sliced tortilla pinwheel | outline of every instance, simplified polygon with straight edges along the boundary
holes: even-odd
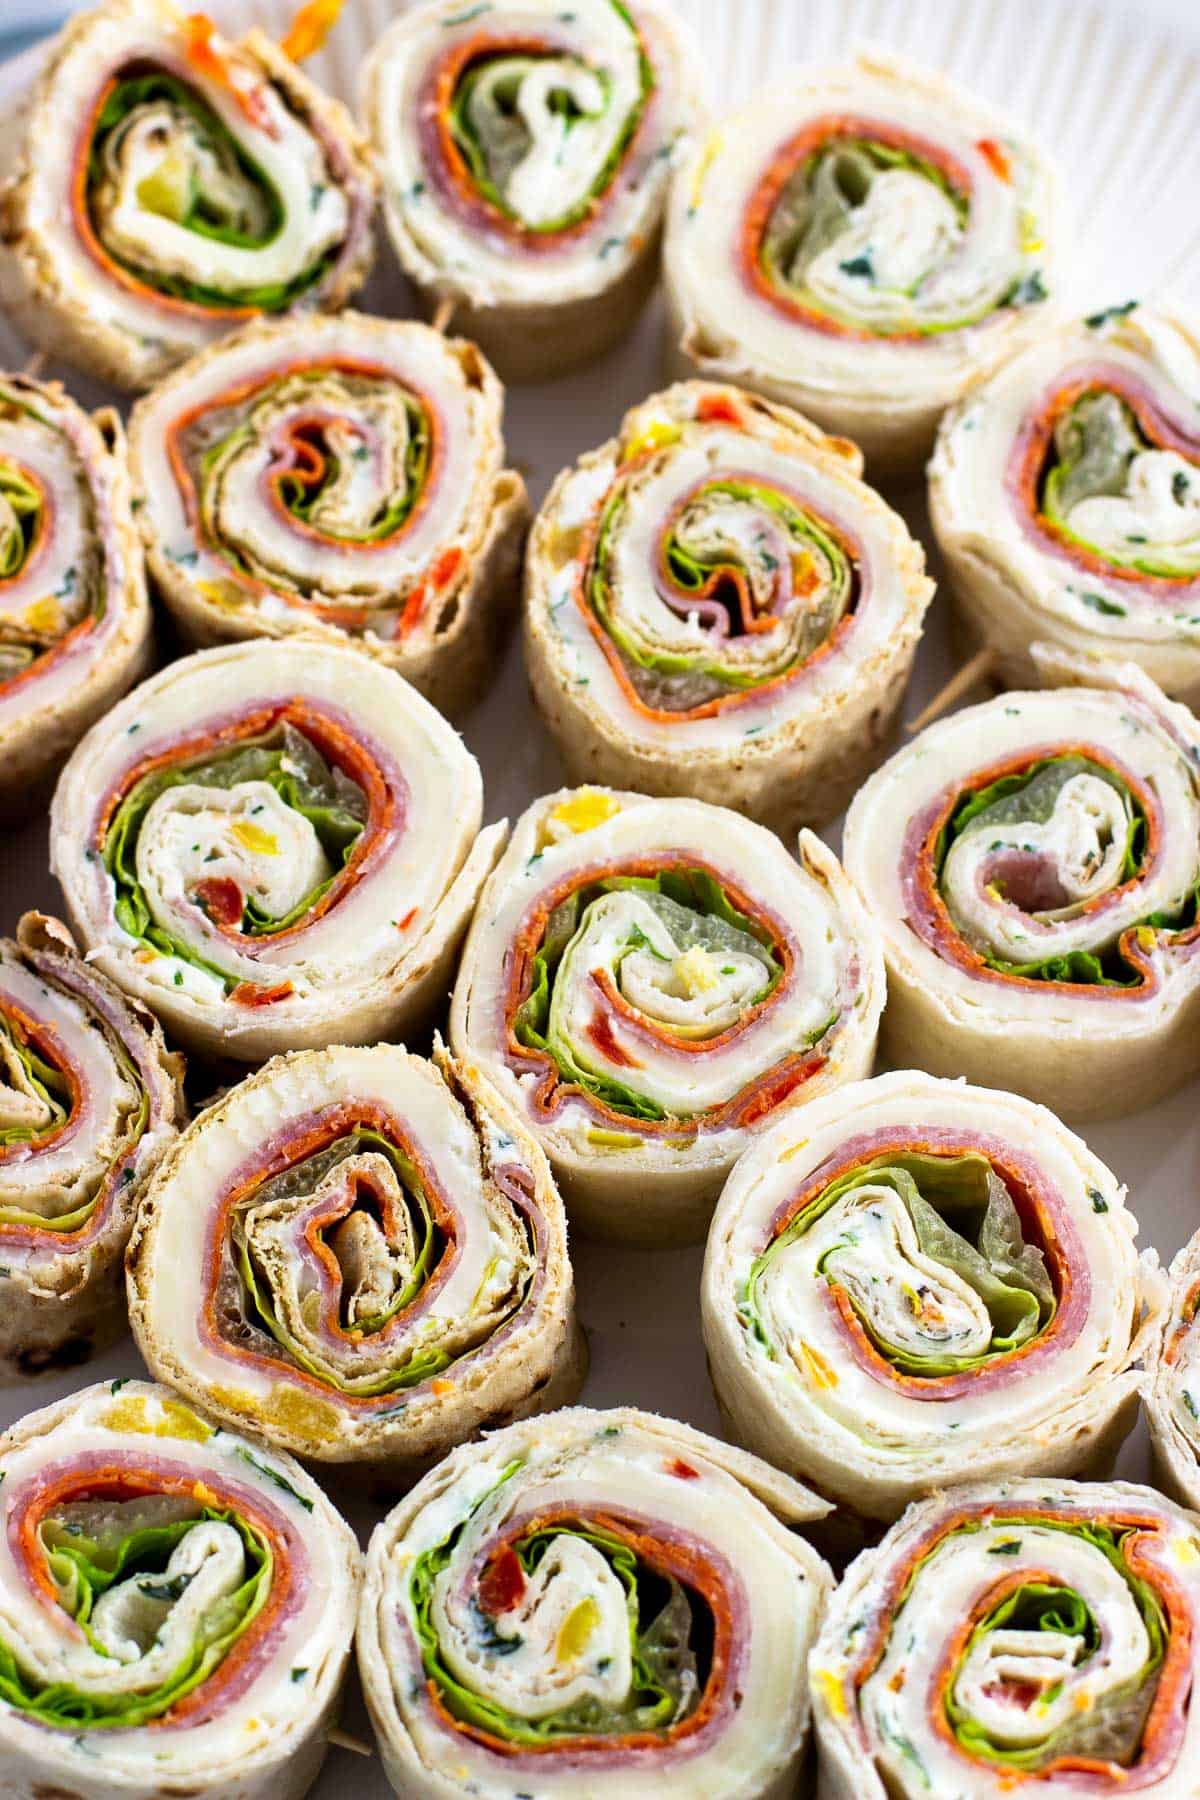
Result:
[[[25,376],[0,374],[0,817],[16,817],[40,805],[50,778],[79,737],[142,674],[149,657],[151,624],[140,547],[132,517],[121,422],[110,408],[90,417],[54,383],[37,382]]]
[[[943,420],[929,474],[930,513],[968,631],[994,652],[996,671],[1012,684],[1026,684],[1034,674],[1029,645],[1039,638],[1073,650],[1096,650],[1137,661],[1166,691],[1195,707],[1200,701],[1200,331],[1195,324],[1131,302],[1049,332],[982,383]]]
[[[1138,1796],[1153,1800],[1184,1800],[1193,1793],[1200,1746],[1200,1710],[1193,1701],[1200,1663],[1200,1520],[1145,1487],[1120,1482],[1086,1483],[1041,1478],[960,1487],[913,1505],[880,1543],[853,1561],[828,1608],[809,1667],[824,1800],[999,1800],[1026,1793],[1044,1800]]]
[[[1185,1244],[1171,1264],[1169,1304],[1161,1333],[1157,1336],[1149,1362],[1144,1397],[1154,1457],[1156,1482],[1182,1503],[1200,1511],[1200,1232]]]
[[[879,942],[860,899],[830,850],[810,832],[801,834],[798,864],[770,832],[733,812],[701,802],[586,788],[550,794],[526,810],[484,891],[462,957],[449,1018],[454,1053],[479,1067],[522,1116],[548,1153],[574,1221],[591,1234],[630,1243],[683,1242],[702,1236],[721,1182],[753,1132],[775,1113],[870,1072],[885,986]]]
[[[0,1380],[77,1364],[121,1334],[126,1322],[123,1258],[139,1194],[182,1121],[182,1059],[168,1052],[155,1019],[81,959],[65,926],[32,912],[21,918],[15,940],[0,940],[0,1269],[3,1275],[3,1305],[0,1309]]]
[[[97,1384],[19,1421],[0,1440],[0,1765],[12,1800],[154,1800],[173,1794],[223,1800],[296,1800],[308,1791],[323,1759],[350,1650],[360,1581],[360,1556],[351,1531],[312,1479],[294,1461],[217,1427],[157,1385],[120,1380]]]
[[[309,1459],[399,1467],[436,1457],[478,1430],[577,1397],[587,1360],[577,1325],[562,1205],[542,1151],[485,1082],[440,1052],[435,1066],[394,1045],[294,1052],[275,1060],[218,1100],[183,1136],[144,1196],[129,1256],[130,1311],[135,1334],[151,1371],[212,1413]]]
[[[740,1158],[721,1196],[710,1233],[702,1289],[702,1318],[710,1372],[725,1416],[746,1446],[864,1516],[892,1520],[912,1498],[957,1480],[1107,1472],[1136,1415],[1140,1377],[1134,1366],[1159,1324],[1165,1284],[1154,1252],[1135,1253],[1136,1223],[1113,1174],[1047,1110],[1016,1096],[905,1071],[846,1087],[777,1122]]]
[[[476,349],[416,323],[388,321],[348,313],[256,323],[191,360],[136,405],[131,422],[130,453],[139,517],[154,582],[192,643],[305,631],[338,643],[346,638],[407,676],[444,710],[459,710],[479,689],[498,649],[499,627],[515,595],[528,505],[522,478],[503,466],[502,388]]]
[[[845,433],[864,448],[869,467],[913,467],[928,453],[940,414],[980,372],[1032,338],[1054,288],[1056,185],[1047,165],[1014,125],[933,73],[898,59],[863,53],[847,66],[797,74],[768,88],[694,144],[672,187],[664,257],[672,335],[681,368],[736,382],[797,407],[828,431]]]
[[[90,961],[155,1011],[183,1043],[210,1055],[258,1062],[283,1049],[375,1040],[417,1027],[445,996],[458,943],[506,832],[503,823],[480,832],[482,781],[477,763],[445,720],[401,676],[350,648],[296,637],[221,647],[178,660],[134,691],[86,736],[62,774],[51,814],[51,861]]]
[[[683,1425],[627,1408],[604,1412],[578,1408],[510,1427],[448,1457],[376,1528],[369,1547],[357,1639],[362,1682],[391,1785],[409,1800],[446,1800],[465,1791],[493,1800],[525,1792],[609,1800],[653,1792],[699,1800],[790,1795],[797,1789],[810,1714],[804,1664],[832,1581],[822,1558],[787,1526],[821,1518],[827,1505],[767,1465]]]
[[[396,257],[429,302],[451,301],[459,329],[480,343],[506,380],[541,380],[589,360],[627,333],[657,274],[660,230],[670,176],[686,134],[703,113],[699,57],[677,16],[655,0],[576,0],[566,9],[556,0],[435,0],[408,10],[391,24],[365,63],[363,110],[381,168],[385,214]]]
[[[341,307],[358,288],[370,267],[376,186],[367,151],[346,109],[317,89],[278,46],[256,28],[236,43],[223,36],[201,12],[185,16],[166,0],[112,0],[68,23],[52,47],[16,130],[15,159],[0,190],[0,295],[15,326],[39,346],[122,388],[144,387],[190,354],[256,314]]]
[[[924,574],[923,554],[898,515],[859,479],[861,459],[852,445],[828,438],[787,408],[717,384],[688,382],[653,396],[626,416],[619,436],[560,475],[536,521],[526,564],[525,642],[534,695],[573,777],[634,785],[642,791],[692,794],[745,812],[785,834],[839,812],[875,761],[901,700],[933,585]]]
[[[890,1062],[1014,1089],[1070,1118],[1104,1117],[1142,1107],[1174,1089],[1200,1066],[1200,728],[1183,705],[1167,701],[1140,668],[1036,646],[1031,651],[1043,679],[1080,685],[1004,695],[929,726],[869,779],[849,809],[844,836],[844,859],[883,936],[889,987],[883,1042]]]

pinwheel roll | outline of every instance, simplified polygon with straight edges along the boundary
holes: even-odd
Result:
[[[1170,1268],[1170,1299],[1162,1332],[1157,1336],[1148,1365],[1145,1400],[1158,1484],[1186,1505],[1200,1511],[1200,1233],[1196,1234],[1179,1252]]]
[[[1027,682],[1034,673],[1029,647],[1034,639],[1136,660],[1165,690],[1195,706],[1200,700],[1200,330],[1182,320],[1129,302],[1048,333],[982,383],[944,419],[930,470],[930,512],[968,631],[994,651],[997,671],[1012,683]]]
[[[1154,1253],[1135,1253],[1136,1226],[1113,1174],[1048,1111],[1016,1096],[900,1071],[848,1087],[774,1123],[741,1158],[724,1189],[710,1232],[702,1290],[702,1318],[710,1371],[725,1416],[747,1446],[863,1515],[891,1520],[917,1495],[968,1477],[1106,1472],[1136,1416],[1140,1378],[1134,1367],[1158,1325],[1164,1282]]]
[[[581,0],[564,9],[557,0],[494,0],[484,6],[434,0],[406,12],[388,28],[364,67],[364,110],[381,169],[386,220],[398,260],[429,301],[450,300],[460,329],[481,344],[506,379],[541,380],[590,359],[626,333],[654,281],[667,184],[685,133],[703,113],[698,58],[679,20],[657,0]]]
[[[485,1083],[440,1052],[435,1066],[392,1045],[293,1052],[249,1077],[196,1120],[145,1195],[129,1256],[130,1311],[139,1345],[152,1372],[213,1413],[296,1453],[321,1461],[409,1465],[441,1454],[479,1429],[576,1396],[584,1371],[562,1207],[542,1151]]]
[[[18,125],[15,161],[0,192],[0,293],[14,323],[34,342],[104,380],[129,388],[146,385],[191,353],[255,314],[340,307],[362,283],[371,260],[375,178],[347,110],[314,87],[284,52],[256,28],[236,44],[220,34],[202,13],[184,16],[168,0],[112,0],[67,24],[52,48]]]
[[[123,1256],[138,1195],[180,1124],[182,1060],[168,1053],[154,1018],[79,958],[69,934],[57,920],[31,913],[21,919],[15,940],[0,940],[0,1267],[3,1273],[3,1306],[0,1310],[0,1380],[79,1363],[120,1334],[125,1325]]]
[[[690,381],[653,397],[627,415],[619,436],[560,476],[537,519],[526,567],[526,652],[534,693],[573,777],[631,784],[643,791],[690,794],[735,807],[784,833],[839,812],[873,763],[900,703],[932,588],[921,553],[901,519],[859,479],[861,460],[852,445],[827,438],[795,413],[732,388]]]
[[[141,524],[156,585],[193,643],[306,630],[338,643],[346,637],[404,674],[445,710],[458,709],[478,690],[498,648],[499,624],[514,594],[528,506],[521,476],[503,467],[502,389],[474,347],[417,324],[347,314],[258,323],[186,364],[136,406],[131,425],[131,454]]]
[[[576,1221],[591,1234],[632,1243],[681,1242],[702,1236],[719,1186],[752,1132],[776,1112],[869,1073],[885,991],[878,937],[834,856],[815,835],[802,833],[798,864],[771,833],[736,814],[695,800],[660,800],[604,789],[576,789],[540,799],[523,815],[483,894],[463,955],[449,1018],[452,1044],[461,1060],[477,1064],[540,1138]]]
[[[360,1578],[360,1553],[347,1525],[299,1464],[215,1426],[153,1383],[99,1383],[18,1422],[0,1440],[0,1763],[9,1800],[152,1800],[182,1794],[219,1800],[294,1800],[309,1790],[322,1760],[350,1650]]]
[[[348,647],[297,638],[224,647],[180,659],[137,689],[87,734],[62,774],[51,814],[51,861],[90,961],[154,1010],[182,1042],[207,1054],[258,1062],[281,1049],[375,1040],[414,1028],[445,995],[459,940],[506,830],[502,824],[479,832],[483,791],[478,766],[447,722],[397,674]]]
[[[1032,338],[1054,284],[1056,184],[1041,157],[1011,124],[929,71],[880,55],[861,55],[847,67],[798,73],[766,90],[692,146],[671,193],[664,261],[673,336],[684,365],[797,406],[827,430],[847,434],[863,447],[870,466],[913,466],[928,452],[941,411],[982,371]]]
[[[50,777],[89,724],[103,713],[141,673],[149,654],[150,622],[140,548],[132,521],[121,421],[110,409],[90,418],[56,385],[0,373],[0,817],[17,817],[40,804]]]
[[[1200,1670],[1200,1520],[1146,1487],[1117,1482],[1085,1483],[1041,1478],[961,1487],[913,1505],[878,1545],[852,1563],[826,1614],[809,1667],[824,1800],[996,1800],[1027,1791],[1042,1800],[1137,1796],[1181,1800],[1193,1793],[1200,1740],[1200,1709],[1188,1702]]]
[[[810,1715],[804,1664],[832,1581],[823,1560],[787,1526],[823,1516],[827,1505],[776,1471],[686,1426],[627,1408],[603,1412],[579,1408],[509,1428],[448,1457],[376,1528],[369,1547],[358,1633],[359,1668],[389,1780],[409,1800],[437,1800],[467,1791],[494,1800],[525,1791],[602,1800],[654,1792],[697,1800],[792,1795],[796,1790]]]
[[[1032,651],[1043,677],[1087,685],[1005,695],[931,725],[871,777],[850,807],[843,844],[846,863],[882,933],[889,978],[885,1046],[890,1062],[1014,1089],[1068,1117],[1087,1118],[1134,1110],[1174,1089],[1200,1065],[1200,936],[1196,913],[1200,866],[1200,733],[1191,714],[1162,695],[1138,667],[1049,651],[1038,644]]]

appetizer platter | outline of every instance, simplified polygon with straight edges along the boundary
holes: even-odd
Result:
[[[1200,335],[1200,46],[1055,0],[1035,12],[974,0],[421,0],[212,0],[211,18],[159,0],[106,0],[0,70],[0,892],[0,1788],[16,1800],[547,1795],[939,1800],[1191,1791],[1200,1675]]]

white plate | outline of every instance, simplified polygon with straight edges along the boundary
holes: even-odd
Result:
[[[1200,307],[1200,216],[1195,203],[1195,156],[1200,137],[1200,52],[1118,12],[1055,0],[723,0],[675,0],[699,32],[709,68],[728,72],[720,106],[744,96],[764,74],[801,60],[829,60],[867,39],[933,63],[1023,119],[1061,161],[1076,247],[1068,268],[1080,311],[1132,296],[1166,295]],[[701,1252],[622,1253],[580,1241],[574,1248],[581,1316],[589,1332],[593,1364],[584,1397],[590,1404],[636,1403],[718,1430],[699,1337],[698,1287]],[[514,390],[506,412],[509,452],[539,500],[558,468],[612,433],[624,410],[658,385],[661,321],[653,307],[629,342],[590,370],[546,387]],[[1167,1260],[1200,1223],[1200,1082],[1135,1119],[1089,1128],[1089,1141],[1126,1182],[1143,1237]],[[464,735],[484,766],[488,817],[514,816],[534,795],[560,785],[562,769],[527,700],[519,649],[514,642],[491,694],[466,722]],[[326,48],[308,65],[313,75],[353,102],[356,73],[367,46],[399,8],[381,0],[350,0]],[[7,840],[1,930],[8,932],[26,906],[56,910],[62,903],[47,870],[45,825],[35,823]],[[136,1352],[124,1345],[79,1372],[0,1392],[0,1425],[91,1380],[140,1372]],[[314,1794],[319,1799],[385,1800],[389,1792],[379,1765],[334,1750]],[[909,698],[910,717],[950,673],[943,600],[934,604]],[[247,18],[281,34],[295,7],[286,0],[213,0],[210,10],[223,22]],[[402,316],[412,309],[387,255],[365,293],[364,307]],[[39,60],[32,51],[0,69],[0,106],[13,103]],[[1145,1432],[1140,1426],[1121,1457],[1120,1472],[1131,1480],[1148,1477]],[[28,354],[0,320],[0,366],[21,367]],[[918,536],[931,542],[922,497],[896,496]],[[344,1727],[370,1741],[370,1730],[355,1690],[347,1708]],[[54,367],[76,396],[90,405],[112,396]],[[348,1509],[365,1534],[378,1514],[361,1505]]]

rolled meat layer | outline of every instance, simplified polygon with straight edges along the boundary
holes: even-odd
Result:
[[[446,721],[397,674],[346,646],[295,638],[218,648],[181,659],[138,688],[87,735],[62,773],[51,816],[51,860],[90,961],[157,1012],[181,1041],[211,1055],[258,1062],[279,1050],[392,1037],[414,1028],[445,995],[458,942],[505,835],[503,824],[479,832],[483,789],[478,765]]]
[[[959,1487],[912,1506],[881,1543],[852,1562],[826,1614],[809,1666],[824,1800],[992,1800],[1028,1792],[1043,1800],[1132,1795],[1181,1800],[1193,1793],[1200,1748],[1200,1709],[1189,1702],[1199,1673],[1197,1619],[1200,1608],[1200,1520],[1143,1486],[1033,1479]]]
[[[1072,650],[1095,650],[1136,661],[1169,693],[1195,706],[1200,700],[1200,329],[1184,320],[1130,302],[1049,332],[999,369],[944,418],[930,469],[930,508],[938,541],[951,570],[955,598],[970,633],[994,651],[998,671],[1011,683],[1026,683],[1034,673],[1029,644],[1040,638]]]
[[[150,652],[150,620],[140,548],[132,519],[122,425],[109,408],[91,417],[72,402],[58,385],[0,373],[0,817],[16,817],[37,807],[50,778],[88,725],[111,706],[144,669]]]
[[[680,1424],[625,1408],[606,1412],[575,1408],[505,1430],[444,1460],[375,1530],[369,1550],[358,1632],[359,1667],[389,1780],[408,1800],[438,1800],[467,1791],[494,1800],[525,1792],[606,1800],[652,1792],[709,1800],[792,1795],[800,1777],[809,1717],[805,1662],[831,1582],[825,1563],[789,1526],[819,1517],[828,1509],[806,1490],[752,1458]]]
[[[1169,1302],[1161,1331],[1156,1337],[1149,1360],[1144,1397],[1158,1484],[1182,1503],[1200,1511],[1200,1232],[1186,1243],[1171,1264]]]
[[[293,1052],[249,1077],[195,1121],[144,1196],[129,1256],[130,1311],[138,1343],[153,1373],[215,1414],[298,1454],[322,1461],[409,1465],[443,1453],[476,1431],[577,1396],[587,1359],[577,1325],[563,1208],[543,1153],[484,1081],[440,1052],[435,1065],[392,1045]]]
[[[833,854],[811,833],[802,834],[798,864],[770,832],[730,811],[693,800],[660,800],[604,789],[576,789],[539,799],[524,815],[485,889],[461,961],[449,1026],[456,1055],[478,1066],[530,1127],[549,1155],[575,1221],[592,1234],[628,1242],[680,1242],[702,1236],[719,1185],[752,1133],[777,1112],[870,1072],[885,984],[877,935]]]
[[[365,63],[363,109],[381,168],[386,220],[398,260],[429,301],[452,300],[460,330],[481,344],[507,380],[544,379],[590,359],[626,333],[654,281],[668,183],[686,132],[703,114],[699,58],[679,20],[656,0],[579,0],[566,10],[555,0],[502,0],[482,7],[437,0],[408,10],[389,27]]]
[[[191,353],[256,314],[341,307],[360,285],[370,265],[376,184],[366,149],[345,109],[314,86],[279,47],[257,28],[233,43],[201,13],[185,16],[166,0],[110,0],[67,24],[51,49],[16,128],[15,159],[0,190],[0,294],[14,323],[32,342],[119,387],[144,387]]]
[[[57,920],[32,913],[21,918],[15,940],[0,940],[0,1252],[4,1281],[0,1326],[0,1380],[78,1364],[121,1334],[126,1322],[123,1258],[139,1194],[180,1125],[183,1111],[182,1060],[167,1051],[157,1022],[80,957],[68,932]]]
[[[864,447],[869,466],[913,467],[928,453],[940,414],[980,372],[1031,339],[1054,287],[1056,185],[1044,161],[1013,124],[930,72],[895,58],[863,54],[846,67],[798,73],[758,94],[693,146],[673,185],[664,258],[673,339],[682,365],[714,378],[732,380],[800,408],[828,431],[847,434]]]
[[[503,467],[502,388],[473,345],[446,339],[424,325],[347,314],[259,322],[190,361],[138,403],[132,416],[130,448],[140,521],[155,584],[191,642],[205,643],[303,630],[337,644],[346,638],[406,676],[444,710],[458,710],[478,692],[499,648],[500,626],[515,597],[528,504],[521,476]]]
[[[1044,692],[1013,692],[928,727],[866,783],[849,809],[844,840],[845,861],[883,935],[889,987],[884,1043],[890,1061],[1016,1090],[1074,1119],[1110,1115],[1143,1107],[1181,1083],[1200,1066],[1200,939],[1196,911],[1200,866],[1200,733],[1191,714],[1163,696],[1139,668],[1036,647],[1032,653],[1044,679],[1083,684]]]
[[[710,1232],[702,1289],[702,1319],[710,1372],[724,1414],[747,1447],[863,1515],[891,1520],[918,1495],[960,1480],[1106,1472],[1136,1416],[1140,1378],[1134,1366],[1158,1328],[1165,1286],[1154,1252],[1135,1252],[1136,1225],[1113,1174],[1048,1111],[1015,1096],[906,1071],[846,1087],[777,1122],[741,1157],[724,1189]]]
[[[300,1465],[215,1426],[157,1385],[119,1380],[94,1385],[18,1422],[0,1438],[0,1759],[10,1800],[153,1800],[176,1793],[221,1800],[295,1800],[310,1788],[322,1760],[351,1645],[360,1576],[359,1550],[348,1527]]]
[[[535,696],[573,777],[632,785],[645,792],[690,794],[743,810],[784,834],[839,812],[875,761],[900,704],[933,585],[903,521],[859,477],[862,459],[849,443],[829,439],[790,410],[728,387],[691,381],[654,396],[626,416],[619,436],[560,475],[536,521],[526,565],[525,644]]]

